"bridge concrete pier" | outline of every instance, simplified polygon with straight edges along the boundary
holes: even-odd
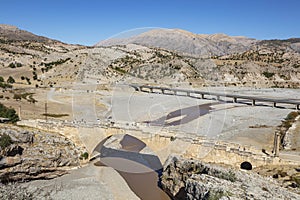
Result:
[[[252,106],[255,106],[256,101],[254,100],[256,99],[252,99]]]
[[[237,103],[237,98],[235,97],[233,97],[233,103]]]
[[[201,99],[204,99],[205,97],[203,93],[201,93]]]

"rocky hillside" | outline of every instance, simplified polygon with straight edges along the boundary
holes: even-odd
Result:
[[[222,85],[260,87],[286,87],[295,88],[299,87],[299,74],[300,56],[299,51],[300,43],[300,39],[296,38],[284,40],[258,40],[241,37],[233,37],[222,34],[205,35],[201,34],[194,34],[183,30],[161,29],[149,31],[129,38],[121,39],[111,39],[99,42],[96,46],[126,45],[131,44],[136,44],[153,48],[163,49],[174,52],[182,57],[182,59],[191,69],[184,75],[182,80],[190,84],[211,85]]]
[[[2,24],[0,24],[0,40],[3,42],[7,42],[7,43],[11,42],[22,41],[26,41],[44,43],[48,44],[55,43],[61,43],[61,42],[49,39],[49,38],[38,36],[27,31],[21,30],[14,26]]]
[[[110,39],[102,41],[96,44],[96,46],[111,46],[115,45],[138,44],[144,46],[160,48],[178,52],[176,53],[187,54],[197,56],[224,55],[245,51],[249,49],[253,45],[258,42],[257,40],[239,36],[233,37],[223,34],[215,34],[211,35],[199,34],[194,34],[190,32],[182,30],[176,29],[155,29],[129,38],[121,39]]]
[[[119,39],[100,42],[96,47],[87,47],[67,44],[37,36],[10,26],[2,25],[0,35],[0,51],[1,55],[0,62],[0,75],[6,80],[11,76],[15,81],[14,86],[49,87],[72,85],[72,83],[115,83],[119,81],[130,83],[135,82],[177,86],[188,85],[196,87],[209,86],[237,86],[260,87],[275,87],[298,88],[300,84],[300,52],[300,39],[276,40],[260,41],[243,37],[231,37],[223,34],[207,35],[195,34],[180,30],[154,30],[123,40]],[[0,86],[8,87],[7,83],[0,83]]]
[[[77,147],[69,140],[61,136],[50,133],[32,130],[29,130],[15,126],[5,126],[7,127],[0,126],[0,183],[3,183],[19,181],[26,181],[40,179],[50,179],[65,174],[66,172],[64,167],[75,167],[80,165],[80,161],[83,150]]]
[[[250,171],[244,171],[236,169],[229,169],[224,167],[208,164],[193,160],[188,160],[177,157],[170,157],[168,161],[164,167],[164,171],[162,177],[162,188],[174,199],[187,199],[191,200],[202,199],[279,199],[299,199],[300,197],[299,185],[296,188],[290,187],[290,190],[283,188],[272,178],[266,178]],[[299,182],[298,182],[294,184],[299,184]]]

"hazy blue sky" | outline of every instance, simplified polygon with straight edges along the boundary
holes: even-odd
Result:
[[[75,43],[91,45],[99,41],[126,30],[143,27],[181,28],[196,33],[224,33],[230,35],[241,35],[259,39],[300,37],[300,0],[208,0],[204,1],[200,0],[172,0],[168,1],[146,0],[80,0],[0,0],[0,24],[11,24],[34,33],[70,43]]]

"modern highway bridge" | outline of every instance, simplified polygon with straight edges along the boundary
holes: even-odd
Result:
[[[220,100],[220,97],[232,98],[234,104],[235,103],[239,103],[237,99],[248,100],[252,103],[252,106],[256,106],[256,102],[265,102],[272,103],[273,107],[277,107],[279,103],[280,104],[286,104],[295,106],[295,109],[298,110],[300,109],[300,99],[299,101],[286,99],[272,98],[261,97],[255,96],[242,95],[234,94],[223,93],[213,92],[194,90],[181,89],[175,88],[171,88],[154,86],[144,85],[130,84],[129,86],[133,87],[136,91],[155,93],[159,93],[169,95],[180,95],[182,96],[183,94],[190,97],[195,97],[203,99],[205,99],[205,96],[215,96],[217,100]]]

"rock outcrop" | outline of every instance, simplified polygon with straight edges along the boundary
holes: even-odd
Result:
[[[166,163],[162,177],[162,188],[174,199],[188,199],[192,200],[201,199],[279,199],[299,199],[300,195],[292,192],[280,186],[276,181],[271,178],[266,178],[254,173],[247,171],[223,167],[211,164],[208,164],[193,160],[188,160],[178,157],[170,157]]]
[[[34,130],[28,130],[13,126],[7,127],[9,128],[0,127],[0,137],[4,136],[10,138],[10,142],[3,143],[0,156],[0,181],[3,183],[14,181],[19,181],[41,179],[48,179],[57,177],[67,172],[61,167],[72,167],[79,166],[82,150],[76,147],[70,140],[58,135]]]

